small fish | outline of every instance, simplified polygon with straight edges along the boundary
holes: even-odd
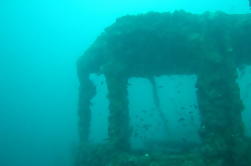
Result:
[[[147,110],[143,109],[142,111],[143,113],[147,113]]]
[[[184,137],[182,137],[182,142],[187,142],[186,138]]]
[[[143,129],[148,130],[150,130],[148,129],[152,126],[150,125],[145,124],[141,127],[143,127]]]
[[[138,132],[136,132],[132,135],[134,135],[134,137],[138,137],[139,136]]]
[[[140,118],[139,120],[143,122],[144,120],[144,118]]]
[[[186,119],[182,117],[177,120],[180,122],[185,120]]]

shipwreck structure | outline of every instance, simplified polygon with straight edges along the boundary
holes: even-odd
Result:
[[[102,33],[78,61],[78,74],[80,82],[79,109],[79,116],[80,148],[77,165],[100,166],[194,166],[251,166],[251,142],[245,135],[241,114],[243,110],[243,104],[240,98],[240,90],[236,82],[237,74],[237,69],[245,65],[251,65],[251,14],[236,14],[232,15],[219,12],[213,13],[193,14],[182,11],[178,11],[171,13],[150,13],[134,16],[126,16],[119,19]],[[197,97],[201,120],[199,134],[203,143],[197,151],[178,154],[163,154],[135,153],[131,150],[129,139],[131,135],[127,93],[127,80],[131,77],[141,77],[150,78],[154,76],[187,74],[195,74],[197,78]],[[105,144],[92,147],[89,143],[91,112],[90,103],[96,93],[94,84],[88,79],[91,73],[104,74],[108,88],[109,110],[109,123],[108,132],[109,138]]]

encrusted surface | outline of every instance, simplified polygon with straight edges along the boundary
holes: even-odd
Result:
[[[236,68],[246,65],[251,64],[251,15],[229,15],[222,13],[205,13],[201,15],[190,14],[183,11],[179,11],[172,13],[151,13],[135,16],[127,16],[120,18],[111,26],[106,29],[79,60],[78,69],[81,86],[80,91],[80,101],[79,108],[81,145],[77,165],[90,166],[203,166],[251,166],[251,143],[244,135],[241,113],[243,109],[239,88],[236,82]],[[128,115],[127,78],[134,76],[150,77],[166,74],[196,74],[198,79],[196,84],[198,101],[201,119],[200,135],[202,139],[202,146],[194,153],[188,152],[180,154],[159,153],[159,154],[146,152],[138,154],[131,152],[129,143],[130,131],[130,120]],[[109,128],[107,144],[90,147],[88,143],[89,127],[91,114],[90,101],[95,94],[95,88],[88,78],[90,73],[101,73],[105,75],[108,88],[108,97],[110,104]]]

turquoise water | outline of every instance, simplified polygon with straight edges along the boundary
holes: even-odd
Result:
[[[216,0],[204,1],[198,0],[194,1],[178,0],[149,0],[107,1],[95,0],[91,1],[77,0],[66,1],[48,0],[43,1],[31,0],[22,1],[20,0],[4,0],[0,2],[0,57],[0,166],[38,166],[42,165],[53,166],[68,166],[72,165],[73,156],[78,142],[77,123],[77,111],[78,83],[76,73],[76,60],[104,29],[115,21],[116,18],[125,15],[143,13],[150,11],[157,11],[162,12],[183,9],[195,13],[200,13],[204,11],[213,11],[220,10],[229,13],[248,13],[248,0],[226,0],[222,1]],[[251,82],[248,76],[250,69],[240,77],[240,82],[243,100],[246,104],[246,108],[250,110],[250,104],[246,101],[250,100],[251,90],[250,86]],[[99,142],[101,137],[105,137],[106,133],[101,131],[99,123],[93,124],[92,140]],[[181,86],[184,90],[189,89],[186,95],[193,96],[193,78],[187,80],[190,86]],[[247,110],[244,114],[244,119],[247,129],[250,121],[250,114]],[[147,84],[139,80],[134,81],[131,88],[143,85],[147,88]],[[102,96],[96,101],[101,103],[105,106]],[[192,98],[190,103],[184,103],[184,106],[194,104]],[[178,137],[188,131],[175,134]],[[138,108],[139,114],[141,110],[146,108]],[[176,102],[184,102],[184,101],[177,99]],[[99,78],[94,78],[94,81],[99,81]],[[105,117],[103,121],[98,121],[105,124]],[[99,88],[103,94],[104,89]],[[194,126],[198,126],[196,120]],[[250,136],[250,130],[246,131]],[[173,116],[179,115],[174,112]],[[169,87],[174,88],[174,84]],[[106,116],[105,112],[102,117]],[[171,107],[175,107],[174,103]]]

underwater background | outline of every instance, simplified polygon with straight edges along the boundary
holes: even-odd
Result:
[[[220,10],[229,13],[249,13],[248,0],[207,0],[203,1],[197,0],[190,1],[182,0],[133,0],[121,1],[109,0],[105,1],[99,0],[88,1],[84,0],[46,0],[42,1],[34,0],[1,0],[0,5],[0,166],[73,166],[73,160],[78,144],[78,118],[77,114],[78,92],[78,83],[76,71],[76,61],[103,30],[114,22],[116,18],[124,15],[144,13],[151,11],[165,12],[183,9],[190,12],[197,13]],[[165,105],[176,110],[168,114],[169,120],[173,122],[175,129],[170,126],[170,130],[178,137],[182,139],[188,133],[192,133],[196,140],[196,128],[199,122],[194,105],[196,105],[194,94],[194,77],[182,77],[161,78],[159,84],[169,80],[168,86],[162,87],[165,91],[172,92],[167,96],[160,96],[170,98],[174,95],[178,96]],[[93,102],[94,117],[100,118],[93,121],[91,136],[92,142],[101,142],[107,135],[103,128],[106,124],[107,111],[97,113],[98,109],[107,107],[106,94],[106,90],[102,82],[102,76],[93,75],[92,79],[98,86],[98,93]],[[144,114],[146,110],[152,107],[149,86],[145,80],[139,79],[130,81],[132,86],[129,90],[129,96],[134,102],[130,107],[134,108],[135,118],[131,120],[136,126],[140,124],[137,113],[146,121],[151,114]],[[239,84],[241,88],[241,96],[245,106],[243,114],[247,135],[251,136],[251,106],[249,102],[251,98],[251,67],[239,72]],[[141,134],[148,130],[149,126],[141,126],[137,134]],[[183,109],[190,108],[186,110],[186,114],[193,111],[195,116],[193,121],[189,115],[184,115]],[[139,139],[135,139],[135,146],[142,146]],[[144,109],[136,103],[147,103]],[[194,127],[182,129],[182,125],[187,127],[191,123]],[[136,96],[144,96],[139,102]]]

